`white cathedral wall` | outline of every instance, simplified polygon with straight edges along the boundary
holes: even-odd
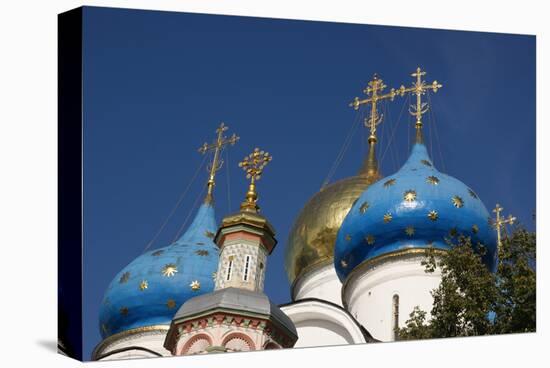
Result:
[[[342,306],[341,291],[342,284],[337,276],[333,263],[331,263],[311,271],[299,278],[296,282],[293,288],[293,300],[299,301],[297,300],[308,298],[316,298],[329,301],[338,305]]]
[[[109,355],[102,359],[97,358],[117,350],[133,347],[139,347],[151,350],[163,356],[171,356],[170,352],[164,348],[163,344],[168,330],[168,325],[166,329],[162,329],[147,331],[140,331],[118,334],[110,337],[101,342],[94,353],[93,360],[99,360],[103,361],[110,360],[128,359],[152,357],[158,356],[146,351],[138,349],[132,349]]]
[[[298,335],[298,340],[294,347],[307,347],[337,345],[360,343],[365,343],[366,341],[359,327],[353,320],[351,316],[341,309],[333,305],[328,304],[321,301],[309,300],[308,301],[298,302],[281,307],[281,309],[293,322],[296,328]]]
[[[434,273],[425,273],[425,266],[420,265],[425,256],[421,254],[416,253],[393,258],[389,261],[383,262],[360,270],[356,268],[346,281],[343,292],[344,303],[349,311],[370,333],[376,339],[383,341],[394,341],[393,331],[394,321],[394,295],[398,295],[398,327],[403,327],[414,307],[418,306],[429,314],[432,308],[433,298],[430,292],[439,286],[441,275],[439,267]]]

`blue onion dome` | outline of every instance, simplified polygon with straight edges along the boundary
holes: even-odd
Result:
[[[219,255],[219,250],[213,241],[217,226],[211,201],[206,201],[199,209],[194,220],[186,232],[175,242],[165,247],[146,252],[138,257],[118,273],[109,285],[100,308],[100,330],[103,338],[122,332],[143,327],[161,325],[169,325],[173,316],[182,304],[194,296],[212,292],[214,288],[213,276],[217,268]]]
[[[483,261],[492,271],[496,267],[496,236],[489,222],[489,213],[483,203],[475,192],[461,181],[440,172],[435,168],[421,139],[417,140],[406,163],[399,171],[373,184],[361,194],[345,218],[337,235],[334,254],[335,267],[339,278],[344,281],[353,269],[362,263],[376,257],[407,249],[420,249],[430,247],[447,251],[450,247],[446,239],[452,239],[460,234],[470,237],[474,246],[481,242],[485,247]]]

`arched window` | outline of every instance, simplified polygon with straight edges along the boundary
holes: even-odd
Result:
[[[229,281],[231,278],[232,271],[233,265],[234,256],[229,256],[229,261],[227,266],[226,277],[226,281]]]
[[[259,289],[263,289],[264,278],[265,276],[264,267],[265,267],[263,262],[259,262],[259,269],[258,274],[256,277],[256,285]]]
[[[246,255],[245,257],[243,271],[243,281],[248,281],[249,275],[249,270],[251,261],[251,257],[250,255]]]
[[[399,295],[395,294],[394,293],[392,300],[392,340],[395,341],[398,339],[399,317]]]

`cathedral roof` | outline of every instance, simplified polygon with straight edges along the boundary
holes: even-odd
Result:
[[[353,203],[366,188],[380,178],[375,153],[374,145],[370,145],[369,154],[362,168],[357,175],[337,181],[323,188],[307,202],[297,217],[291,230],[285,250],[285,267],[289,281],[292,285],[301,276],[316,268],[333,262],[334,244],[338,230]]]
[[[422,141],[417,137],[408,160],[399,171],[373,184],[361,194],[344,220],[337,236],[334,253],[334,263],[339,278],[343,281],[356,266],[375,257],[405,249],[433,247],[437,249],[447,250],[450,246],[445,239],[461,234],[472,237],[472,244],[483,243],[488,250],[482,258],[490,269],[494,269],[497,257],[495,234],[489,223],[489,213],[477,194],[469,187],[455,178],[440,172],[435,168]]]
[[[254,316],[262,316],[273,320],[296,336],[297,334],[294,324],[286,314],[263,293],[240,288],[228,287],[188,300],[178,311],[174,317],[175,324],[181,319],[186,319],[198,317],[208,312],[220,310],[242,314],[248,314]]]
[[[204,203],[199,209],[192,223],[184,234],[176,241],[168,246],[149,251],[141,255],[120,271],[109,285],[100,308],[100,328],[103,338],[125,331],[146,326],[169,325],[175,313],[182,304],[192,297],[212,291],[214,287],[213,276],[218,264],[219,251],[213,240],[217,227],[212,203]]]

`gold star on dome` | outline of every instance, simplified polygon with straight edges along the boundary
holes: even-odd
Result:
[[[452,197],[452,201],[453,205],[457,208],[459,208],[463,207],[464,203],[463,199],[459,196],[456,195]]]
[[[427,183],[434,185],[438,185],[440,180],[435,176],[428,176],[427,179]]]
[[[209,238],[214,238],[215,234],[213,232],[206,230],[205,232],[205,236]]]
[[[211,276],[214,281],[215,281],[215,280],[217,276],[217,272],[212,272],[212,275]]]
[[[168,277],[172,277],[178,272],[177,267],[175,264],[166,264],[163,268],[162,272],[163,276]]]
[[[475,235],[476,234],[479,232],[479,228],[478,225],[474,224],[472,227],[472,231]]]
[[[140,291],[145,291],[143,290],[148,289],[148,282],[146,280],[142,280],[139,286]]]
[[[388,223],[392,221],[393,218],[391,213],[387,212],[389,213],[386,213],[383,217],[383,219],[384,223]]]
[[[130,277],[130,273],[128,272],[126,272],[122,274],[119,280],[119,283],[123,284],[127,282],[128,281]]]
[[[200,282],[197,280],[195,280],[191,282],[189,286],[190,286],[190,288],[194,291],[198,291],[200,288]]]
[[[175,300],[171,299],[169,299],[166,304],[166,305],[168,309],[172,309],[175,308],[176,304]]]
[[[387,188],[395,184],[396,180],[397,179],[390,179],[388,180],[383,184],[385,188]]]
[[[200,256],[206,256],[210,253],[206,250],[201,250],[203,249],[195,251],[196,254]]]
[[[345,240],[349,242],[351,239],[351,238],[350,234],[346,234],[345,239]]]
[[[370,206],[368,202],[366,202],[366,201],[362,203],[359,209],[360,213],[363,214],[367,211]]]
[[[153,256],[159,256],[165,251],[161,250],[158,250],[152,253],[150,254]]]
[[[435,221],[438,219],[438,215],[437,211],[433,210],[429,212],[428,215],[427,215],[430,220]]]
[[[341,262],[340,262],[342,267],[345,268],[349,267],[348,266],[348,264],[345,260],[341,260]]]
[[[470,189],[468,189],[468,192],[471,197],[475,199],[479,198],[478,197],[474,191]]]
[[[409,202],[413,202],[416,198],[417,196],[416,191],[412,190],[409,190],[405,192],[403,197],[405,201]]]
[[[374,244],[375,241],[375,237],[373,235],[369,234],[370,235],[367,235],[365,239],[366,239],[367,244],[371,245]]]
[[[425,165],[425,166],[432,167],[432,163],[429,161],[424,159],[420,161],[422,162],[421,163]]]
[[[129,312],[129,309],[126,307],[121,307],[119,310],[120,314],[123,316],[127,316]]]
[[[411,237],[415,234],[415,230],[413,226],[407,226],[405,230],[405,233],[410,237]]]

